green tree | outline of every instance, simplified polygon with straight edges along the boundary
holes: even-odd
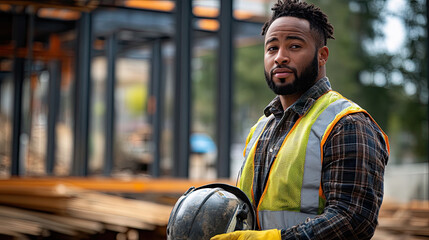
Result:
[[[417,161],[426,161],[428,154],[428,82],[428,70],[427,65],[428,61],[427,50],[428,44],[426,27],[427,21],[426,4],[424,0],[411,0],[409,1],[403,1],[405,5],[399,13],[390,13],[401,19],[405,27],[405,40],[401,50],[393,54],[382,54],[373,62],[379,72],[383,72],[387,81],[387,86],[396,95],[392,98],[395,105],[395,110],[391,114],[397,123],[392,126],[392,136],[397,137],[398,145],[397,158],[404,159],[408,156],[412,157]]]
[[[428,98],[427,75],[427,47],[425,2],[421,0],[404,1],[405,6],[399,12],[391,13],[386,8],[388,1],[382,0],[370,0],[366,1],[356,0],[319,0],[314,2],[326,12],[334,26],[336,40],[329,43],[331,54],[328,64],[328,71],[333,87],[368,110],[390,137],[393,158],[400,162],[406,161],[407,157],[413,161],[424,161],[428,154],[428,133],[427,102]],[[384,43],[383,29],[385,18],[392,15],[401,19],[405,27],[405,41],[400,51],[392,53],[381,47]]]
[[[427,106],[428,95],[427,80],[428,76],[427,67],[427,46],[426,23],[425,2],[421,0],[404,1],[404,5],[397,12],[381,11],[378,16],[385,17],[391,16],[401,19],[405,28],[405,39],[402,47],[396,52],[382,51],[363,45],[364,54],[366,64],[360,72],[360,82],[366,95],[362,103],[371,113],[375,113],[376,119],[381,119],[380,123],[387,130],[392,148],[392,158],[398,162],[415,161],[425,161],[428,154],[427,146],[428,142],[428,129]],[[383,36],[374,35],[372,39],[381,43]],[[375,24],[372,28],[381,32],[382,24]],[[366,45],[369,41],[363,41]]]

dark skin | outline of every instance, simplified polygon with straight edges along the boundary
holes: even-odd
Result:
[[[300,76],[308,65],[313,61],[316,52],[317,56],[318,72],[315,81],[326,76],[326,64],[329,54],[328,48],[324,46],[317,49],[317,45],[314,31],[310,29],[310,25],[307,20],[288,16],[276,19],[269,28],[265,36],[264,59],[264,64],[265,70],[276,86],[286,86],[291,84],[296,81],[295,74]],[[286,95],[279,95],[283,108],[286,109],[296,101],[305,92],[301,91],[297,91]],[[278,68],[279,65],[288,67],[282,67]]]

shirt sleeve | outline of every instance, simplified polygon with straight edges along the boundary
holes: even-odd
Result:
[[[309,219],[304,223],[282,231],[282,239],[321,239],[325,240],[334,239],[369,239],[373,236],[377,223],[378,214],[383,198],[383,179],[385,166],[389,156],[386,143],[381,130],[378,126],[370,117],[363,113],[355,113],[342,118],[334,127],[324,146],[321,184],[326,200],[324,212],[313,219]]]

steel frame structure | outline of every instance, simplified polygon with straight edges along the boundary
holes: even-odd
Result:
[[[157,107],[151,119],[153,125],[154,161],[150,169],[151,174],[155,177],[160,176],[160,151],[164,98],[165,77],[161,69],[163,54],[163,42],[174,40],[175,52],[175,100],[173,120],[174,122],[173,177],[188,178],[190,149],[191,83],[191,64],[193,40],[198,30],[195,25],[195,19],[201,19],[192,13],[192,0],[177,0],[174,12],[163,12],[148,10],[108,7],[99,6],[91,11],[82,11],[80,19],[76,23],[77,36],[76,61],[76,73],[74,95],[74,123],[72,176],[85,176],[89,175],[88,162],[90,120],[91,60],[95,53],[92,47],[93,40],[101,36],[107,40],[106,54],[108,68],[106,86],[106,123],[105,159],[103,172],[104,176],[111,176],[114,160],[115,93],[115,60],[120,49],[117,32],[124,29],[138,31],[145,36],[146,43],[151,49],[151,73],[150,90]],[[201,32],[218,39],[217,111],[217,142],[218,150],[217,172],[219,178],[228,178],[230,173],[231,120],[232,112],[232,96],[234,81],[233,70],[234,40],[236,36],[257,36],[263,23],[240,21],[233,18],[233,0],[220,0],[220,15],[215,18],[221,25],[217,32]],[[25,63],[31,60],[17,56],[14,60],[13,74],[14,83],[13,124],[11,153],[12,163],[10,172],[12,176],[19,176],[23,172],[20,160],[20,137],[24,129],[22,109],[23,87],[26,72]],[[55,130],[60,99],[60,86],[61,74],[57,62],[53,61],[50,68],[53,77],[49,87],[49,102],[48,131],[46,165],[46,173],[52,176],[55,163]],[[15,48],[31,48],[35,17],[28,13],[13,13],[12,38],[16,43]],[[27,32],[18,30],[28,28]]]

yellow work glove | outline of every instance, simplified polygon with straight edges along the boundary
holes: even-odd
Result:
[[[229,233],[224,234],[220,234],[213,237],[209,240],[281,240],[281,231],[277,229],[271,229],[269,230],[257,231],[253,230],[249,230],[237,231]]]

